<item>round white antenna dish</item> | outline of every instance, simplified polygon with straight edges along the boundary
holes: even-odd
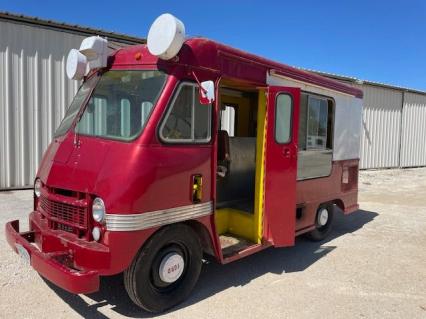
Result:
[[[86,74],[87,66],[87,60],[86,56],[82,54],[82,53],[75,49],[71,49],[69,53],[67,58],[66,71],[68,78],[76,80],[81,80],[84,76]]]
[[[153,23],[150,28],[147,39],[147,45],[150,53],[164,60],[169,60],[176,56],[180,50],[185,40],[185,28],[182,22],[171,14],[166,13],[158,17]]]

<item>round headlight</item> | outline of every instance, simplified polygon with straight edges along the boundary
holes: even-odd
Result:
[[[36,197],[40,197],[41,193],[42,184],[40,179],[38,178],[37,178],[34,183],[34,195],[35,193]]]
[[[102,199],[97,197],[97,198],[94,199],[92,206],[92,214],[93,218],[95,221],[100,223],[104,221],[105,217],[105,207],[104,203]]]

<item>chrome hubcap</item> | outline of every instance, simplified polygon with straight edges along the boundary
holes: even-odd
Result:
[[[328,210],[324,208],[319,211],[317,221],[318,223],[321,227],[326,225],[328,221],[329,216],[328,211]]]
[[[164,282],[168,283],[172,283],[178,280],[182,274],[184,269],[184,260],[182,256],[174,252],[172,252],[163,257],[159,267],[159,273],[160,279]]]

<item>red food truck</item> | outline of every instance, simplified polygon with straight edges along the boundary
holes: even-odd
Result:
[[[196,284],[204,258],[210,256],[219,263],[226,264],[270,247],[294,246],[296,236],[304,234],[314,240],[321,240],[329,234],[333,223],[333,209],[336,205],[346,214],[357,210],[359,147],[362,106],[362,91],[333,80],[259,57],[204,38],[185,39],[183,23],[167,13],[156,20],[149,31],[147,45],[136,45],[112,50],[105,39],[93,36],[84,40],[79,50],[71,50],[67,63],[67,75],[83,81],[42,160],[34,184],[34,208],[29,217],[29,231],[21,231],[17,220],[6,223],[6,237],[11,247],[45,278],[71,293],[90,293],[99,290],[100,277],[123,273],[125,288],[134,303],[151,312],[163,311],[183,301]]]

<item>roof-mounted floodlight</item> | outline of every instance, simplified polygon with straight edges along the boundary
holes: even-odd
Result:
[[[69,54],[67,60],[67,76],[71,79],[77,80],[81,80],[90,70],[98,68],[102,68],[107,66],[108,50],[108,41],[105,39],[98,36],[93,36],[84,39],[81,44],[80,50],[72,49]]]
[[[105,39],[98,36],[90,36],[92,37],[85,38],[82,42],[79,51],[86,56],[89,63],[90,69],[98,68],[102,68],[107,66],[108,49],[108,41]]]
[[[158,17],[153,23],[150,28],[147,39],[147,45],[150,53],[164,60],[169,60],[176,56],[180,50],[185,40],[185,28],[182,22],[171,14],[166,13]]]
[[[71,49],[69,53],[67,58],[66,71],[68,78],[76,80],[80,80],[85,76],[87,68],[87,60],[86,56],[82,54],[82,53],[75,49]]]

